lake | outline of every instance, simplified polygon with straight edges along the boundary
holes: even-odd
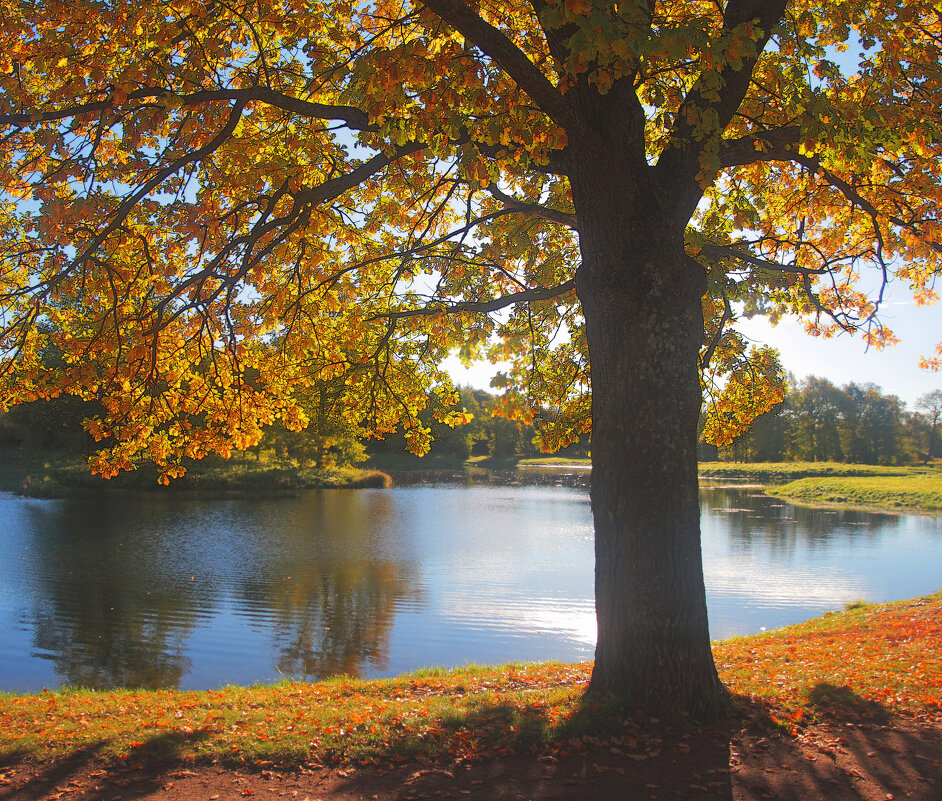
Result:
[[[496,483],[469,482],[397,487],[391,490],[311,490],[289,499],[215,499],[172,493],[107,492],[52,502],[0,494],[0,690],[27,691],[63,685],[210,688],[290,677],[317,678],[342,672],[367,677],[389,676],[424,666],[535,660],[577,661],[592,658],[595,637],[592,527],[586,474],[530,471]],[[942,586],[942,518],[798,508],[745,487],[703,486],[701,496],[704,561],[712,637],[721,638],[800,621],[859,599],[878,601],[924,595]]]

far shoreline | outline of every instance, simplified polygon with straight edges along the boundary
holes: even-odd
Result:
[[[213,456],[187,464],[187,474],[167,487],[158,484],[156,467],[145,463],[108,481],[90,473],[83,458],[52,453],[27,453],[17,449],[0,450],[0,490],[35,498],[62,498],[81,492],[118,489],[228,497],[265,498],[293,497],[304,489],[333,489],[392,488],[397,470],[419,476],[427,472],[431,480],[439,480],[443,471],[464,471],[591,470],[591,458],[537,457],[522,459],[480,456],[463,460],[458,457],[421,458],[406,454],[371,459],[362,467],[345,466],[307,467],[286,459],[256,458],[243,454],[228,460]],[[935,466],[888,466],[819,462],[741,463],[727,462],[701,462],[698,467],[699,479],[745,481],[769,495],[801,506],[880,513],[942,515],[942,470]]]

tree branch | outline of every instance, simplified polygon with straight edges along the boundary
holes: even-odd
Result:
[[[537,203],[527,203],[502,192],[496,184],[492,183],[487,187],[487,191],[496,199],[505,204],[508,209],[565,225],[574,230],[579,229],[575,214],[571,214],[547,207]]]
[[[554,287],[537,287],[486,301],[468,301],[458,302],[448,305],[429,306],[418,309],[406,310],[375,315],[367,319],[368,322],[384,319],[396,320],[408,318],[465,312],[482,313],[490,313],[512,305],[553,299],[575,289],[575,279],[571,279]]]
[[[761,268],[783,273],[790,273],[805,276],[822,275],[831,271],[826,267],[816,268],[805,268],[794,265],[788,265],[763,259],[750,253],[739,250],[732,246],[704,245],[699,252],[711,260],[730,259],[736,259]]]
[[[705,80],[707,73],[702,73],[681,104],[675,115],[668,142],[657,164],[658,169],[665,171],[672,180],[683,179],[692,180],[699,170],[699,156],[706,142],[720,138],[741,104],[750,84],[752,72],[782,15],[787,4],[786,0],[729,0],[724,11],[724,22],[716,38],[731,34],[738,26],[753,22],[762,31],[755,42],[756,56],[742,59],[738,68],[728,63],[718,72],[719,84],[716,88],[708,88]],[[691,119],[700,119],[702,110],[713,110],[717,117],[715,131],[698,131]],[[718,99],[707,100],[708,94]]]
[[[288,95],[263,86],[240,89],[205,90],[181,95],[166,87],[143,87],[128,94],[127,99],[136,102],[152,99],[159,100],[174,98],[185,107],[192,107],[214,102],[236,102],[246,105],[251,102],[261,102],[304,117],[327,120],[341,120],[354,130],[374,130],[376,126],[370,126],[367,113],[355,107],[319,104]],[[111,99],[79,103],[47,111],[33,109],[16,113],[0,114],[0,125],[11,125],[23,127],[41,122],[53,122],[81,115],[116,109],[118,105]]]
[[[719,159],[722,167],[741,166],[766,161],[780,161],[793,160],[798,152],[790,148],[799,144],[801,130],[799,126],[787,126],[779,128],[756,132],[736,139],[721,140],[719,144]]]
[[[231,109],[227,122],[213,138],[201,148],[191,151],[159,171],[129,196],[125,198],[118,208],[114,216],[105,228],[93,237],[91,241],[72,262],[72,266],[82,263],[120,226],[139,202],[168,178],[188,164],[202,160],[219,148],[233,134],[241,116],[245,104],[238,103]],[[60,280],[69,271],[65,270],[60,275]]]
[[[701,373],[705,372],[708,368],[715,352],[724,334],[724,329],[726,325],[733,317],[733,311],[729,300],[725,293],[723,295],[724,311],[718,323],[716,332],[710,343],[700,360],[700,369]]]
[[[552,121],[564,128],[572,126],[575,119],[564,97],[542,72],[504,33],[484,20],[461,0],[423,0],[425,6],[451,26],[496,63],[533,101]]]

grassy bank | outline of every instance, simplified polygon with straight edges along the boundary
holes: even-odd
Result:
[[[552,456],[550,455],[528,458],[496,456],[474,456],[467,458],[451,455],[432,455],[420,457],[408,453],[394,454],[385,453],[372,456],[367,464],[383,470],[422,470],[437,471],[446,469],[457,470],[468,468],[501,469],[514,469],[518,467],[548,466],[569,467],[591,467],[591,459]]]
[[[700,477],[738,479],[764,483],[780,483],[806,477],[895,476],[905,476],[933,472],[932,468],[851,464],[832,462],[786,462],[764,463],[720,462],[701,462],[698,470]],[[454,456],[438,456],[418,457],[404,453],[400,454],[384,454],[372,458],[370,464],[383,470],[426,470],[433,471],[445,469],[457,470],[470,467],[505,469],[540,466],[559,467],[591,467],[591,458],[576,458],[547,455],[522,459],[479,456],[464,459]]]
[[[807,477],[898,476],[904,476],[924,472],[924,469],[906,466],[887,466],[850,464],[834,462],[785,462],[763,463],[721,462],[701,462],[698,469],[699,475],[705,478],[745,479],[765,483],[779,483]]]
[[[345,678],[319,683],[295,683],[195,692],[169,691],[47,692],[26,696],[0,695],[0,761],[19,759],[43,761],[85,749],[103,758],[131,761],[164,757],[284,766],[308,762],[384,763],[419,756],[478,757],[537,747],[559,752],[579,749],[581,735],[607,719],[604,710],[580,700],[592,667],[587,663],[465,668],[453,671],[428,670],[390,680],[363,681]],[[714,651],[722,678],[734,693],[762,696],[775,719],[787,727],[825,713],[851,713],[879,721],[892,713],[917,718],[942,716],[942,596],[940,592],[926,598],[881,605],[856,604],[854,608],[774,632],[714,644]]]
[[[591,467],[591,457],[557,457],[549,455],[518,460],[518,465],[523,466],[585,467]]]
[[[17,492],[33,497],[61,497],[72,492],[90,489],[117,488],[171,492],[192,491],[239,495],[261,495],[268,496],[291,495],[304,488],[351,488],[392,486],[389,476],[377,470],[367,470],[350,467],[326,468],[303,467],[290,460],[242,458],[222,459],[216,456],[190,463],[186,475],[165,487],[159,484],[157,469],[151,464],[142,464],[136,470],[124,472],[107,481],[90,473],[83,459],[51,453],[26,453],[16,450],[0,453],[0,490]]]
[[[767,488],[766,493],[795,502],[807,504],[833,505],[894,510],[899,511],[942,512],[942,473],[936,473],[902,476],[819,478],[805,478],[782,485]]]

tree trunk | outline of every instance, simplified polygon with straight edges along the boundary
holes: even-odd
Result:
[[[581,163],[573,176],[573,193],[579,224],[583,262],[577,277],[577,290],[583,307],[590,358],[592,387],[592,502],[595,527],[598,640],[590,692],[619,694],[634,706],[663,717],[680,714],[716,695],[721,688],[710,649],[700,542],[696,435],[701,399],[698,358],[703,332],[701,298],[706,286],[703,270],[684,255],[683,238],[686,221],[677,218],[675,198],[653,185],[641,188],[624,179],[631,171],[607,153],[594,163]]]

